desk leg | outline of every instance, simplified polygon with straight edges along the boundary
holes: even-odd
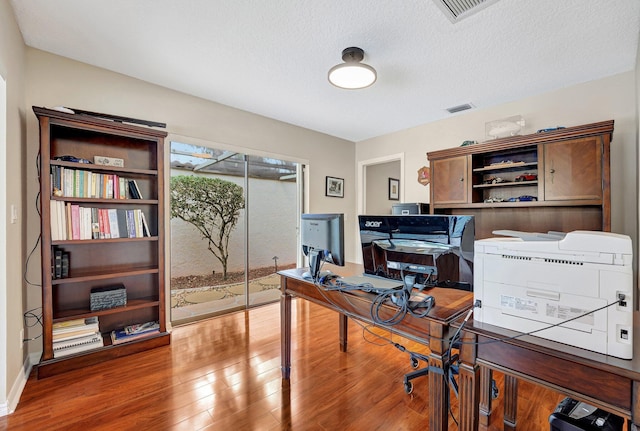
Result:
[[[281,308],[280,312],[281,316],[281,363],[282,379],[287,381],[290,377],[291,363],[291,302],[292,298],[290,294],[285,293],[286,283],[285,277],[282,277],[281,282],[282,294],[280,304]]]
[[[632,398],[631,419],[629,429],[633,431],[640,431],[640,381],[633,381],[632,388]]]
[[[476,342],[476,335],[464,331],[462,338],[462,342],[460,350],[460,357],[461,363],[459,367],[459,431],[474,431],[478,429],[479,409],[479,390],[480,378],[479,380],[480,369],[476,362],[476,355],[477,351]]]
[[[430,340],[429,347],[431,352],[429,356],[429,365],[430,369],[428,382],[429,390],[429,423],[431,431],[448,431],[448,415],[447,402],[449,389],[445,383],[444,368],[444,356],[447,344],[444,342],[445,330],[447,326],[434,322],[429,322],[429,328]]]
[[[504,398],[504,430],[516,431],[517,413],[517,378],[516,378],[505,373],[504,382],[504,387],[505,391]]]
[[[492,409],[491,403],[492,403],[491,389],[492,375],[492,370],[481,365],[480,370],[480,388],[479,417],[479,421],[481,425],[488,427],[490,420]]]
[[[347,335],[348,331],[348,319],[345,314],[339,313],[339,326],[340,348],[340,352],[347,352],[347,343],[348,339]]]

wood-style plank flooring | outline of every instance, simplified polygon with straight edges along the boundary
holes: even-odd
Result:
[[[46,379],[36,380],[32,373],[15,412],[0,419],[0,430],[186,430],[315,430],[422,430],[428,428],[427,377],[416,379],[414,393],[407,396],[402,385],[403,374],[411,370],[408,354],[364,331],[362,327],[350,321],[348,353],[340,353],[338,341],[338,318],[336,313],[303,300],[293,300],[292,373],[290,387],[283,387],[280,368],[280,321],[279,304],[272,304],[174,328],[171,345]],[[518,431],[549,430],[548,417],[563,396],[535,385],[519,382]],[[495,402],[495,411],[488,431],[502,430],[502,395]],[[393,340],[411,350],[426,351],[416,344],[394,336]],[[455,397],[452,402],[453,416],[458,415]],[[497,374],[498,387],[502,388],[502,376]],[[450,419],[450,429],[457,429],[454,419]]]

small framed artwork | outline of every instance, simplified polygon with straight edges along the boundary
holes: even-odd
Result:
[[[394,178],[389,178],[388,199],[391,200],[399,200],[399,180]]]
[[[326,179],[326,196],[344,198],[344,179],[340,178],[333,177],[327,176]]]

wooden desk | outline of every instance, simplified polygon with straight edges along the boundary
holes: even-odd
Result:
[[[341,351],[347,351],[347,325],[348,316],[373,325],[370,313],[370,306],[375,295],[362,292],[343,293],[335,291],[327,291],[302,278],[303,269],[280,271],[282,292],[281,303],[281,362],[283,379],[288,381],[290,377],[291,363],[291,300],[293,296],[305,299],[337,311],[339,315],[339,338]],[[450,331],[456,330],[449,325],[457,319],[461,319],[472,305],[473,293],[458,290],[433,288],[427,292],[435,298],[435,305],[426,318],[418,318],[408,314],[400,324],[384,327],[399,335],[429,346],[431,352],[429,356],[429,366],[443,369],[444,359],[449,345]],[[430,378],[429,383],[429,415],[430,429],[447,431],[448,426],[448,416],[445,392],[448,388],[442,378]],[[363,273],[362,266],[350,264],[345,267],[331,267],[332,272],[345,276]],[[384,318],[393,316],[394,307],[385,306],[380,314]],[[470,419],[475,421],[478,417]]]
[[[514,336],[519,332],[477,322],[469,321],[465,327],[465,344],[461,347],[465,354],[461,355],[466,367],[480,365],[480,383],[479,406],[468,404],[460,405],[461,414],[472,414],[479,408],[480,424],[488,425],[491,413],[490,383],[492,370],[497,370],[505,373],[504,404],[504,430],[515,430],[517,422],[517,380],[523,379],[539,384],[568,396],[624,417],[632,422],[631,429],[640,429],[640,314],[636,312],[634,316],[634,354],[632,360],[624,360],[532,336],[497,342],[493,341]],[[462,381],[460,385],[469,385],[470,381]],[[477,341],[477,345],[470,344]]]

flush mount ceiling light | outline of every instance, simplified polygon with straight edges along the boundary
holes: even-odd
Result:
[[[343,49],[342,54],[343,63],[335,66],[330,69],[328,75],[329,82],[334,86],[345,89],[359,89],[369,87],[376,81],[377,77],[375,69],[367,64],[361,63],[364,57],[364,52],[361,48],[353,47]]]

